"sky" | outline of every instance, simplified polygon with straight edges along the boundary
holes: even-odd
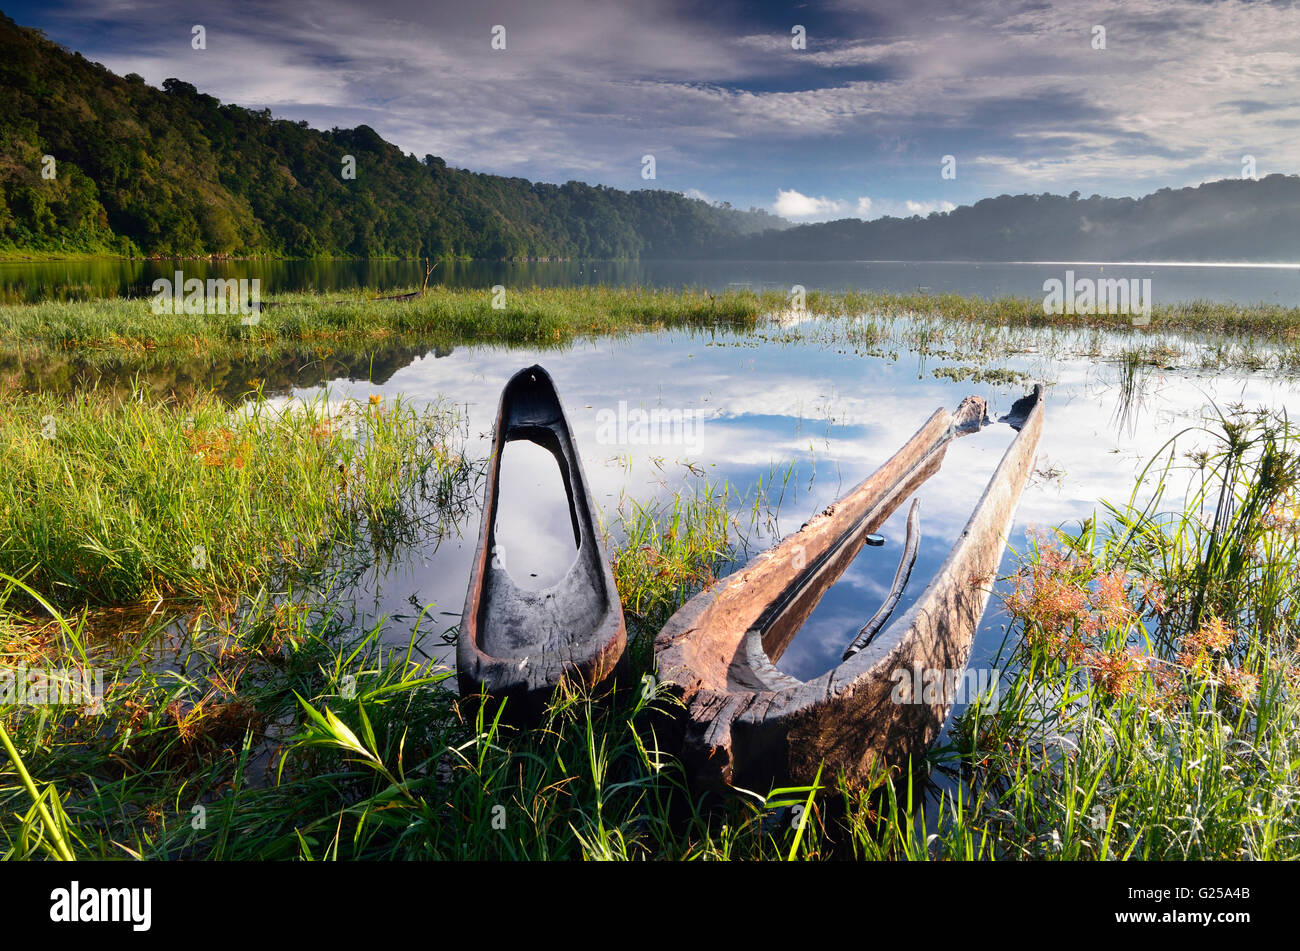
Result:
[[[153,85],[177,76],[213,96],[323,129],[366,124],[407,152],[442,156],[450,166],[550,182],[578,180],[621,188],[664,188],[742,208],[761,207],[797,222],[930,213],[996,195],[1049,192],[1136,196],[1241,175],[1249,156],[1256,175],[1300,173],[1300,4],[1188,0],[1047,3],[1024,0],[786,3],[540,0],[312,0],[186,4],[141,0],[45,0],[3,6],[7,15],[121,74],[137,72]],[[194,49],[194,26],[203,26],[205,49]]]

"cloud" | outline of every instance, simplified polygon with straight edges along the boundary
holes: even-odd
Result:
[[[905,210],[911,215],[927,215],[933,212],[948,212],[953,210],[957,207],[954,203],[944,200],[936,200],[920,202],[908,200],[904,203]]]
[[[860,195],[852,206],[848,201],[820,196],[816,197],[805,195],[794,189],[780,189],[772,210],[778,215],[806,222],[823,221],[851,216],[866,220],[889,216],[898,217],[925,216],[933,212],[949,212],[957,207],[955,203],[942,199],[929,199],[925,200],[878,198]]]
[[[845,202],[821,197],[807,196],[795,190],[778,190],[778,196],[773,206],[775,213],[784,217],[807,219],[820,218],[824,219],[844,211],[847,206]]]
[[[1173,183],[1239,174],[1241,154],[1253,154],[1263,168],[1293,171],[1300,138],[1300,5],[1198,0],[1079,0],[1068,5],[1026,0],[974,0],[955,9],[945,0],[918,0],[887,7],[874,0],[836,0],[808,22],[809,49],[791,50],[788,25],[757,21],[724,4],[705,11],[667,0],[611,5],[565,0],[549,4],[497,0],[491,17],[451,0],[319,0],[294,6],[242,0],[204,8],[208,50],[190,49],[192,16],[165,0],[51,0],[18,17],[118,72],[139,71],[153,84],[175,75],[218,97],[324,127],[366,123],[408,152],[441,154],[453,165],[550,181],[575,177],[622,187],[642,187],[640,155],[655,154],[660,187],[699,190],[741,204],[758,203],[775,192],[800,220],[853,212],[855,202],[783,190],[792,179],[827,195],[871,194],[860,214],[910,213],[905,201],[938,185],[939,156],[956,155],[959,175],[943,194],[965,201],[997,193],[1045,190],[1135,194]],[[507,26],[507,50],[491,49],[490,24]],[[1092,25],[1107,26],[1107,50],[1092,48]],[[912,199],[923,208],[943,208],[933,200]]]
[[[915,215],[926,216],[933,212],[949,212],[957,207],[953,202],[945,200],[924,200],[926,201],[880,199],[874,200],[866,195],[857,199],[855,216],[865,221],[887,216],[898,217],[909,217]]]

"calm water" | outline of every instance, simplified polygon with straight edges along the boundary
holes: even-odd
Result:
[[[722,290],[732,286],[787,290],[796,283],[809,289],[949,292],[988,297],[1043,297],[1043,282],[1051,278],[1064,281],[1067,267],[1079,278],[1150,279],[1155,304],[1201,299],[1226,302],[1300,304],[1300,265],[1238,266],[1073,263],[799,262],[656,261],[596,262],[485,263],[442,263],[430,282],[465,287],[569,286],[598,283],[676,288],[691,286]],[[423,266],[417,262],[379,261],[237,261],[233,262],[95,261],[33,264],[0,262],[0,302],[115,296],[147,296],[154,278],[171,278],[178,267],[189,277],[258,278],[264,295],[299,290],[330,291],[356,287],[403,288],[418,285],[424,278]]]
[[[954,408],[967,393],[987,398],[995,419],[1027,388],[954,382],[932,376],[933,359],[919,373],[916,355],[903,353],[896,359],[858,356],[835,344],[793,346],[756,337],[696,331],[655,334],[581,343],[563,351],[464,347],[447,354],[416,357],[378,383],[343,379],[329,385],[334,397],[400,393],[409,399],[451,398],[468,413],[471,455],[485,456],[500,388],[515,370],[537,362],[549,369],[565,403],[597,506],[610,524],[628,499],[664,498],[699,485],[699,470],[710,481],[727,480],[736,492],[734,507],[745,525],[757,484],[777,474],[777,492],[769,497],[774,517],[760,519],[749,540],[751,554],[763,549],[860,481],[903,444],[937,407]],[[1010,544],[1023,550],[1032,527],[1080,522],[1098,510],[1098,499],[1126,500],[1140,466],[1173,433],[1199,423],[1209,400],[1300,411],[1300,395],[1293,384],[1257,375],[1214,376],[1154,369],[1138,381],[1136,400],[1126,402],[1116,366],[1028,354],[1008,364],[1049,381],[1046,424],[1035,474],[1022,500]],[[354,587],[365,619],[390,618],[390,640],[405,645],[416,605],[429,606],[424,647],[450,666],[455,658],[442,639],[459,622],[478,525],[477,501],[455,534],[400,553],[396,560],[378,565]],[[865,550],[823,601],[777,666],[800,678],[814,677],[830,667],[886,594],[902,547],[906,503],[883,529],[886,545]],[[1014,432],[1003,424],[953,443],[941,472],[920,491],[922,542],[911,585],[898,613],[916,597],[946,555]],[[568,519],[556,502],[549,455],[513,460],[501,489],[519,514],[509,524],[509,568],[523,583],[539,584],[572,558],[572,545],[561,538]],[[694,444],[659,447],[607,440],[601,412],[617,413],[621,400],[631,409],[691,410],[703,414]],[[1004,619],[994,595],[976,642],[971,667],[989,668],[1002,640]],[[552,530],[535,530],[523,518],[543,510],[554,516]],[[318,386],[293,387],[294,396],[312,396]],[[781,494],[781,474],[792,462],[795,470]],[[1001,574],[1009,573],[1013,556],[1006,555]]]

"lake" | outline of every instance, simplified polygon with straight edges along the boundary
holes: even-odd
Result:
[[[597,283],[674,288],[679,287],[785,289],[799,283],[808,289],[912,292],[921,289],[987,297],[1042,297],[1044,280],[1063,279],[1068,267],[1080,278],[1150,279],[1155,304],[1201,299],[1224,302],[1300,305],[1300,265],[1213,265],[1166,263],[1144,264],[1089,262],[761,262],[696,260],[692,261],[578,262],[441,262],[430,283],[467,287],[571,286]],[[418,286],[424,278],[423,264],[412,261],[131,261],[99,260],[45,263],[0,262],[0,302],[116,296],[149,296],[155,278],[171,278],[179,267],[189,278],[258,278],[262,295],[306,290],[333,291],[359,287],[386,289]]]

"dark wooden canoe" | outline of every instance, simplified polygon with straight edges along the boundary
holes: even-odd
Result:
[[[496,699],[509,698],[506,710],[523,719],[537,716],[563,676],[568,675],[591,687],[598,686],[613,673],[623,654],[626,641],[624,620],[608,559],[596,527],[593,504],[571,430],[550,376],[538,365],[516,372],[502,392],[495,428],[492,455],[487,475],[478,547],[473,560],[457,648],[458,683],[462,697],[485,692]],[[496,549],[496,527],[501,455],[506,443],[523,438],[550,450],[559,465],[568,501],[577,552],[565,576],[552,587],[534,591],[518,588],[506,569],[509,554]]]
[[[813,681],[801,682],[773,666],[825,592],[851,563],[865,541],[939,466],[952,439],[980,428],[987,419],[984,401],[970,396],[953,415],[939,409],[905,446],[871,476],[787,538],[684,605],[656,637],[658,674],[685,702],[683,758],[694,780],[706,788],[740,787],[762,793],[777,785],[810,783],[824,761],[823,777],[833,783],[841,770],[852,785],[868,781],[876,760],[899,765],[931,743],[951,708],[952,697],[917,697],[909,704],[890,699],[901,680],[896,671],[926,670],[960,671],[968,660],[973,636],[985,608],[1015,510],[1032,465],[1043,424],[1043,391],[1038,385],[1007,418],[1018,431],[945,562],[913,606],[835,668]],[[909,518],[909,532],[916,532],[916,508]],[[908,573],[900,567],[896,584]]]

